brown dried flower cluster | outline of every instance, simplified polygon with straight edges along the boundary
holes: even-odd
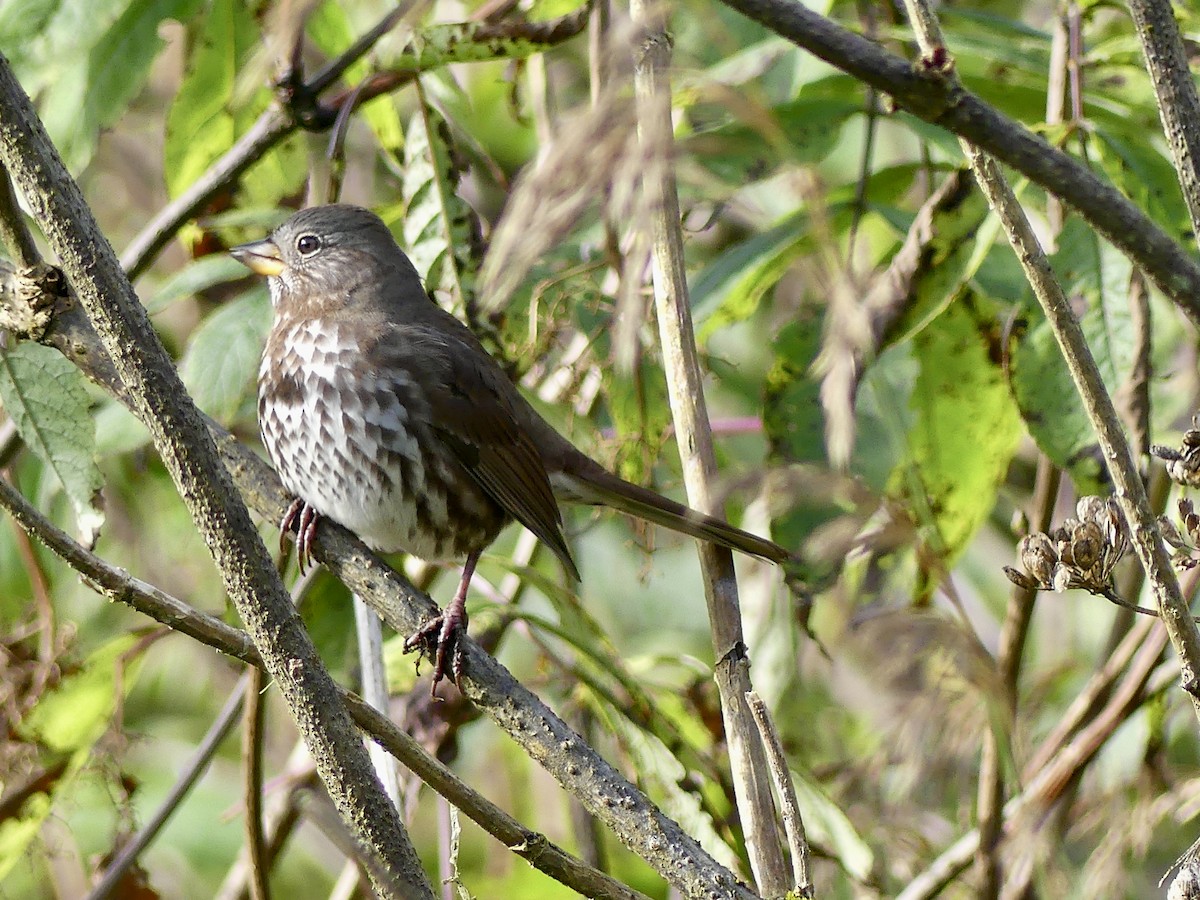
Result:
[[[1164,541],[1173,549],[1172,562],[1181,571],[1190,569],[1200,564],[1200,515],[1196,511],[1191,500],[1184,499],[1178,500],[1179,526],[1165,516],[1159,517],[1159,525]]]
[[[1150,446],[1151,453],[1165,462],[1168,476],[1176,483],[1191,487],[1200,487],[1200,413],[1192,419],[1192,428],[1185,432],[1179,449],[1156,445]]]
[[[1050,533],[1034,532],[1023,538],[1018,547],[1018,555],[1024,571],[1005,566],[1005,572],[1011,581],[1025,589],[1063,591],[1069,589],[1080,588],[1109,597],[1113,595],[1113,570],[1129,548],[1129,539],[1123,519],[1114,499],[1086,495],[1077,502],[1076,517],[1069,518]]]

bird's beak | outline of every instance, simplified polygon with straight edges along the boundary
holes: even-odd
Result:
[[[282,260],[279,248],[275,242],[270,238],[233,247],[229,252],[233,256],[255,273],[266,276],[277,276],[283,272],[285,266]]]

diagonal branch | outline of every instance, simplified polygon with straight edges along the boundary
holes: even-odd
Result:
[[[384,795],[332,681],[308,637],[243,504],[217,454],[213,442],[109,244],[98,227],[78,187],[65,168],[5,58],[0,55],[0,163],[11,173],[93,324],[175,484],[218,566],[224,585],[288,705],[337,808],[362,848],[377,889],[386,896],[433,897],[433,892],[400,819]]]
[[[957,84],[913,64],[792,0],[723,0],[726,4],[865,83],[891,96],[899,107],[966,140],[1020,172],[1073,207],[1093,227],[1144,271],[1160,290],[1196,322],[1200,324],[1200,264],[1113,186],[1097,178],[1084,164],[1062,152]]]

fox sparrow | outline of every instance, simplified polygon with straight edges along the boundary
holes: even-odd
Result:
[[[428,560],[466,559],[460,585],[447,609],[407,640],[406,647],[431,652],[435,657],[434,685],[451,670],[457,680],[462,665],[458,637],[466,630],[466,594],[480,554],[514,518],[551,549],[574,580],[580,576],[564,538],[557,499],[608,506],[682,533],[781,563],[790,556],[782,547],[612,475],[555,431],[521,395],[467,327],[430,300],[415,269],[378,216],[357,206],[331,205],[299,211],[264,240],[233,248],[232,254],[258,274],[267,276],[275,315],[260,367],[258,410],[263,441],[285,487],[297,497],[282,524],[285,535],[295,527],[299,559],[307,560],[319,516],[330,517],[380,552],[406,551]]]

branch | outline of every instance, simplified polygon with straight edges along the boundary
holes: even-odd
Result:
[[[964,138],[1074,207],[1082,217],[1147,274],[1160,290],[1196,322],[1200,324],[1200,265],[1113,186],[1098,179],[1084,164],[1067,155],[958,85],[924,67],[914,65],[792,0],[723,0],[726,4],[843,71],[891,96],[898,106],[924,120]]]
[[[1188,58],[1171,5],[1163,0],[1130,0],[1129,4],[1154,88],[1160,116],[1192,223],[1193,233],[1200,233],[1200,174],[1197,170],[1197,163],[1200,159],[1200,101],[1188,62]]]
[[[642,0],[632,0],[631,16],[646,32],[635,60],[634,77],[639,137],[651,166],[641,179],[650,207],[649,229],[653,244],[653,287],[665,373],[689,505],[702,512],[720,516],[713,488],[716,477],[716,460],[691,316],[678,197],[673,168],[672,102],[668,70],[671,53],[665,22]],[[714,652],[714,675],[718,687],[737,808],[745,834],[746,848],[759,892],[768,897],[784,896],[793,885],[784,858],[770,785],[769,765],[746,695],[753,692],[743,630],[732,551],[701,540],[698,546]]]
[[[356,723],[409,769],[489,833],[544,872],[586,896],[645,900],[643,895],[590,868],[524,826],[471,789],[406,733],[352,692],[339,688],[339,700],[347,705]],[[0,478],[0,507],[6,508],[22,528],[42,542],[84,578],[93,589],[115,601],[121,602],[173,629],[257,668],[265,667],[247,634],[128,574],[87,550],[47,519],[6,480]]]
[[[433,893],[400,819],[381,790],[337,692],[278,577],[246,509],[219,460],[213,442],[109,244],[97,226],[78,187],[65,168],[5,58],[0,55],[0,162],[14,178],[95,328],[196,525],[218,566],[224,585],[288,705],[336,806],[363,849],[381,894],[432,899]]]
[[[285,85],[281,92],[287,103],[264,112],[245,135],[181,195],[165,207],[133,238],[121,256],[121,264],[132,280],[143,273],[186,221],[190,220],[219,193],[232,185],[256,162],[298,129],[324,130],[332,126],[344,104],[361,104],[406,85],[421,73],[454,63],[523,58],[573,37],[585,27],[587,4],[582,9],[545,23],[468,23],[434,26],[424,30],[391,69],[369,75],[357,87],[338,92],[322,106],[317,96],[333,84],[330,75],[342,72],[368,50],[372,42],[363,38],[332,62],[307,85]]]
[[[1024,273],[1045,313],[1099,442],[1135,550],[1150,581],[1161,616],[1181,661],[1182,684],[1191,699],[1196,715],[1200,720],[1200,692],[1197,687],[1200,676],[1200,633],[1184,599],[1139,472],[1117,414],[1079,324],[1030,225],[998,165],[975,146],[961,139],[977,181],[1003,226]],[[927,65],[936,69],[947,82],[954,82],[952,61],[948,60],[936,18],[923,0],[905,0]]]

